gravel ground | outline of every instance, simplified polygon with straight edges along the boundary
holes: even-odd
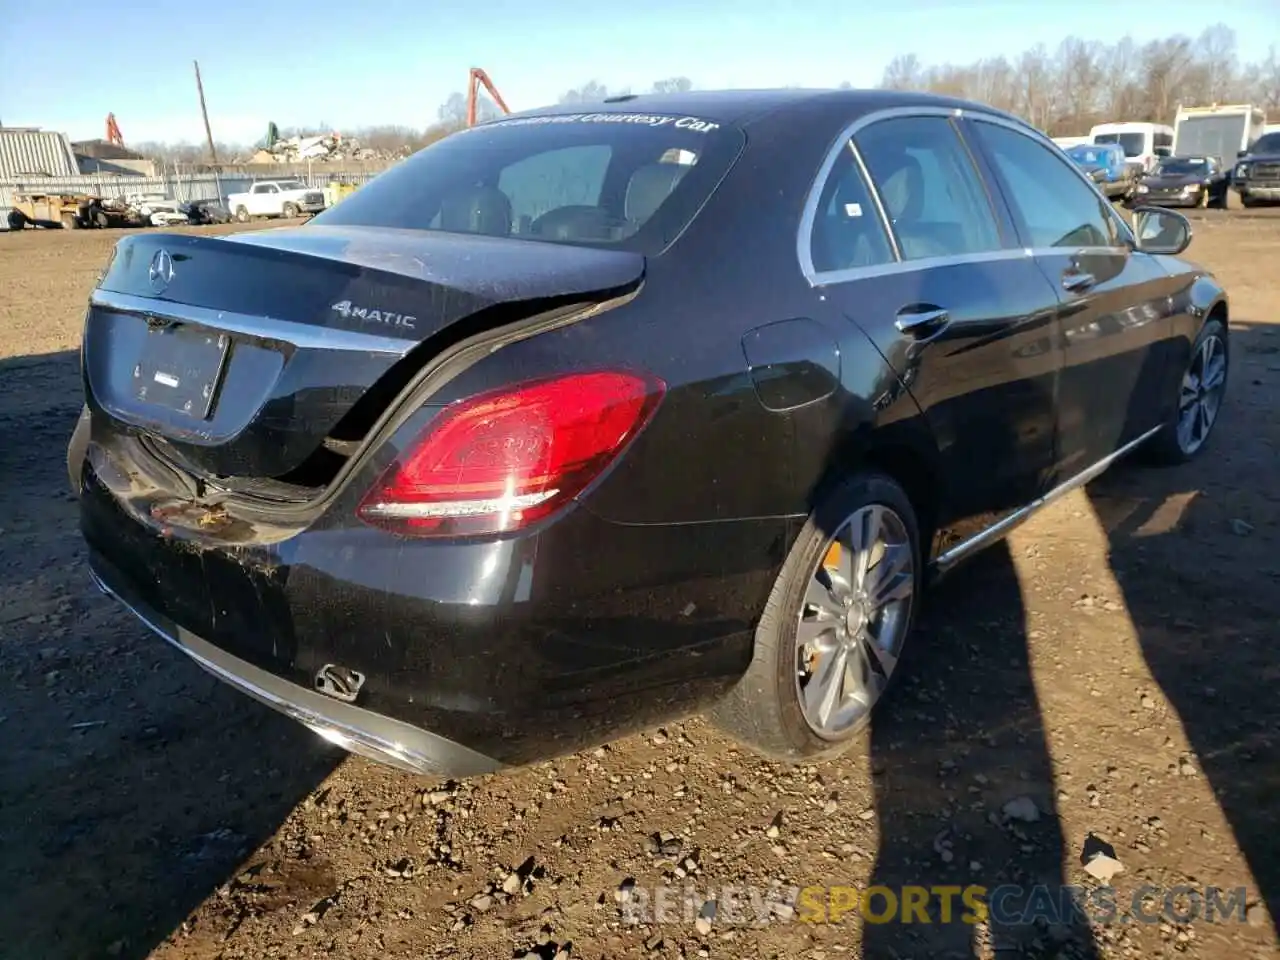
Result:
[[[457,784],[413,778],[338,753],[302,729],[218,684],[147,633],[89,585],[64,468],[64,444],[80,403],[77,353],[84,300],[117,234],[85,231],[0,234],[0,724],[0,956],[17,958],[510,957],[744,957],[1275,957],[1280,906],[1280,672],[1273,649],[1280,629],[1280,216],[1198,213],[1191,255],[1218,272],[1233,296],[1233,373],[1223,420],[1207,457],[1176,471],[1126,464],[1050,509],[956,575],[932,597],[905,676],[863,743],[840,761],[787,769],[743,752],[698,719],[538,766]],[[971,923],[931,905],[928,923],[862,923],[856,910],[821,924],[776,905],[768,887],[1040,884],[1055,899],[1065,883],[1099,894],[1080,857],[1091,835],[1108,843],[1124,870],[1111,881],[1121,909],[1147,883],[1163,892],[1177,886],[1248,888],[1230,921],[1193,919],[1185,894],[1157,922],[1095,922]],[[650,924],[662,883],[691,898]]]

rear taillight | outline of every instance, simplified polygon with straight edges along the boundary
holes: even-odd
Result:
[[[665,384],[655,378],[630,372],[599,371],[574,374],[516,385],[461,401],[445,409],[381,477],[358,507],[358,515],[367,522],[411,536],[464,536],[516,531],[552,514],[599,476],[649,420],[665,391]]]

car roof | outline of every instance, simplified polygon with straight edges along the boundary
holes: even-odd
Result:
[[[704,90],[670,93],[625,94],[594,101],[557,104],[512,114],[511,118],[590,113],[657,113],[695,116],[721,123],[747,125],[759,117],[803,103],[827,106],[854,121],[858,115],[895,107],[926,106],[968,110],[1001,116],[1025,125],[1025,121],[992,107],[972,101],[921,92],[878,89],[839,89],[777,88],[762,89]]]

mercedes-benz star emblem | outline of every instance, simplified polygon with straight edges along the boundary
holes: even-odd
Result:
[[[173,259],[167,250],[161,249],[154,254],[149,267],[149,282],[153,291],[157,293],[163,292],[171,281],[174,274]]]

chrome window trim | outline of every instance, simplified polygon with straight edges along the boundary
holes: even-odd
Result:
[[[961,255],[931,257],[912,260],[904,259],[878,189],[853,138],[860,132],[878,122],[902,118],[931,117],[958,119],[979,115],[974,111],[953,107],[917,105],[882,109],[866,114],[846,126],[834,141],[809,188],[804,205],[796,239],[797,255],[802,274],[812,287],[818,287],[867,277],[938,265],[1002,260],[1025,255],[1022,250],[1007,248]],[[880,223],[888,238],[895,260],[889,263],[820,272],[814,268],[812,256],[812,236],[822,192],[841,152],[849,149],[876,208]],[[990,202],[993,198],[981,170],[975,166],[975,173]],[[992,216],[999,234],[999,215],[992,209]],[[968,151],[968,145],[960,138],[961,146]]]
[[[914,272],[920,270],[956,265],[1023,259],[1033,256],[1033,251],[1019,248],[1015,249],[1004,249],[952,256],[938,256],[909,260],[898,260],[889,263],[819,272],[807,278],[812,287],[820,288],[866,278]]]
[[[1101,202],[1104,215],[1116,226],[1120,236],[1128,241],[1127,245],[1100,247],[1074,247],[1046,248],[1060,253],[1064,250],[1078,251],[1103,249],[1108,250],[1124,250],[1132,254],[1136,248],[1136,238],[1129,226],[1115,211],[1112,205],[1092,179],[1084,174],[1083,170],[1066,156],[1065,152],[1046,135],[1026,124],[990,114],[971,112],[965,114],[965,120],[977,123],[987,123],[1004,128],[1021,135],[1045,148],[1051,153],[1056,154],[1064,164],[1095,196]]]
[[[808,190],[796,239],[797,255],[802,274],[811,287],[821,287],[870,277],[944,265],[999,261],[1023,257],[1071,254],[1132,255],[1137,249],[1136,239],[1129,225],[1119,216],[1094,182],[1081,171],[1049,137],[1025,122],[980,110],[922,105],[888,108],[864,115],[846,126],[834,141]],[[1094,194],[1126,243],[1108,246],[1003,249],[955,256],[904,259],[877,188],[853,139],[858,132],[877,122],[904,117],[942,117],[989,123],[1019,133],[1058,155],[1067,166]],[[895,258],[893,262],[820,272],[813,267],[812,236],[822,192],[841,152],[849,150],[871,197]],[[987,184],[982,171],[977,170],[985,189],[999,184]]]
[[[98,289],[91,294],[90,301],[93,306],[120,313],[200,326],[264,341],[284,342],[300,349],[323,349],[357,353],[372,353],[402,357],[417,345],[416,341],[329,327],[317,326],[284,320],[211,309]]]

